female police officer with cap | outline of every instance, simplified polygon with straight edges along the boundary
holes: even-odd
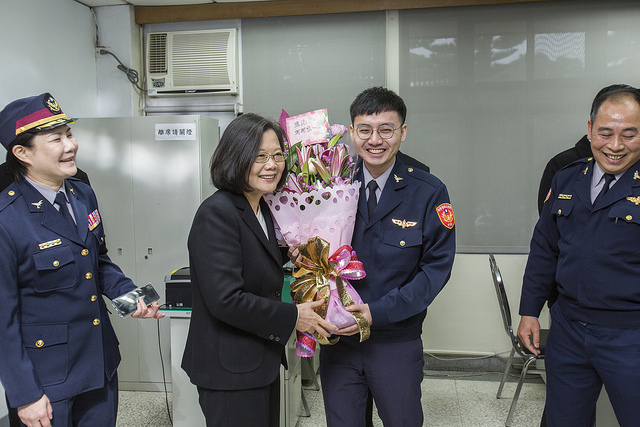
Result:
[[[120,359],[117,337],[110,323],[102,295],[113,299],[136,287],[108,257],[96,197],[89,186],[72,177],[76,172],[75,157],[78,145],[67,124],[75,120],[66,116],[52,96],[47,93],[17,100],[7,105],[0,113],[0,142],[7,150],[7,167],[15,182],[0,193],[0,354],[0,376],[10,406],[16,409],[21,422],[28,426],[115,426],[117,407],[117,369]],[[149,307],[140,302],[133,317],[160,318],[157,302]]]

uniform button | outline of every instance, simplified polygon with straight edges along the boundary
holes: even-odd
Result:
[[[83,256],[87,256],[89,253],[88,249],[84,249],[81,251],[81,255]]]
[[[562,211],[560,208],[558,211],[558,215],[561,215]]]
[[[626,218],[627,221],[630,221],[634,218],[630,215],[627,215]]]
[[[100,319],[97,318],[93,320],[93,324],[94,326],[98,326],[100,323]]]
[[[408,167],[408,172],[413,172],[414,169],[410,167],[409,169]]]
[[[405,246],[406,244],[404,240],[400,241],[400,246]]]
[[[100,239],[101,244],[102,243],[104,243],[104,239],[102,236]]]
[[[44,341],[42,340],[37,340],[35,344],[36,347],[40,348],[44,346]]]
[[[87,272],[89,273],[86,273],[85,277],[87,278],[85,279],[91,279],[93,276],[91,272]]]
[[[15,194],[16,193],[12,190],[8,192],[9,197],[10,196],[14,196]]]
[[[54,267],[58,267],[60,263],[59,262],[58,260],[54,260],[56,261],[52,261],[54,262],[52,263]]]
[[[277,342],[281,341],[280,340],[280,338],[279,337],[275,337],[274,341],[275,340]]]
[[[269,338],[270,340],[274,340],[275,336],[274,335],[270,335]]]
[[[91,302],[93,302],[97,301],[98,297],[97,299],[97,295],[92,295],[91,298]]]

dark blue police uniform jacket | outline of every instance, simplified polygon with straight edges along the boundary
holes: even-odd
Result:
[[[366,272],[366,277],[352,283],[365,303],[369,304],[373,320],[370,342],[392,342],[407,341],[420,338],[427,308],[448,281],[455,256],[455,235],[453,222],[442,220],[438,213],[440,209],[442,216],[452,215],[447,189],[439,179],[427,172],[406,166],[398,157],[385,186],[372,218],[368,214],[363,171],[360,167],[354,178],[362,183],[352,245]],[[444,208],[450,211],[445,213]]]
[[[18,407],[38,400],[45,393],[52,402],[67,399],[83,392],[103,387],[105,378],[112,379],[120,360],[117,338],[111,325],[102,295],[114,298],[136,287],[109,258],[106,253],[104,230],[101,222],[96,225],[97,201],[91,188],[77,179],[71,178],[64,181],[77,224],[76,229],[68,224],[57,210],[32,186],[25,180],[9,185],[0,196],[0,377],[11,406]],[[92,221],[88,219],[93,212]]]
[[[556,279],[560,295],[558,302],[564,314],[570,319],[606,327],[623,328],[640,328],[640,162],[636,163],[621,176],[596,206],[592,206],[590,192],[594,162],[593,158],[584,158],[557,172],[553,181],[550,195],[543,208],[541,216],[535,228],[524,278],[520,306],[520,314],[537,317]]]

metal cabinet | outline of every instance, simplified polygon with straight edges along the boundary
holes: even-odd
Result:
[[[202,116],[182,115],[115,118],[81,118],[71,127],[79,145],[76,164],[87,173],[98,198],[101,217],[104,222],[110,258],[139,286],[151,282],[164,300],[164,276],[172,270],[189,265],[186,241],[195,212],[202,201],[216,190],[210,184],[209,160],[219,140],[219,129],[217,120]],[[112,322],[117,333],[123,358],[119,370],[120,387],[124,390],[163,390],[163,375],[158,339],[160,337],[166,380],[171,383],[169,321],[122,319],[112,314]]]

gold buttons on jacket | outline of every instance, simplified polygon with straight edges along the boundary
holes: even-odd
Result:
[[[10,196],[14,196],[15,194],[16,193],[12,190],[8,192],[9,197]]]
[[[400,246],[405,246],[406,244],[407,243],[403,240],[400,241]]]
[[[89,273],[86,273],[85,277],[87,278],[85,279],[91,279],[93,276],[91,272],[87,272]]]
[[[630,221],[634,218],[630,215],[627,215],[626,218],[627,221]]]
[[[94,326],[98,326],[100,323],[100,319],[97,318],[93,320],[93,324]]]
[[[413,172],[413,168],[409,167],[408,170],[408,172]]]
[[[81,251],[81,255],[83,256],[87,256],[89,253],[88,249],[84,249]]]
[[[54,262],[52,263],[54,267],[58,267],[60,263],[59,262],[58,260],[54,260],[56,261],[52,261]]]
[[[561,209],[558,209],[558,215],[561,215],[562,211]]]
[[[35,344],[36,347],[39,348],[43,347],[44,345],[44,341],[42,340],[37,340]]]
[[[91,302],[93,302],[97,301],[98,297],[97,299],[97,295],[92,295],[91,298]]]

